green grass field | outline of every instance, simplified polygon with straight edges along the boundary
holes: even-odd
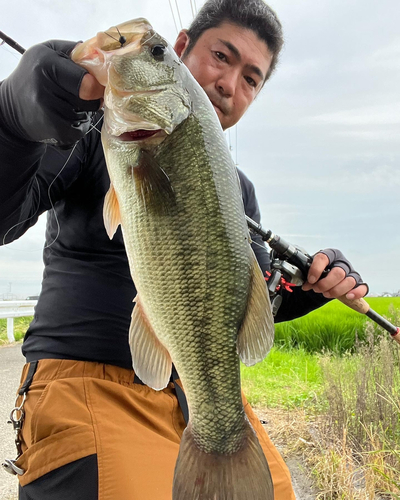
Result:
[[[337,353],[343,353],[349,350],[353,350],[358,341],[364,341],[366,337],[366,325],[370,321],[367,317],[356,312],[336,300],[334,300],[321,308],[301,318],[288,322],[276,324],[275,345],[286,348],[301,347],[309,352],[318,352],[329,351]],[[385,317],[398,326],[400,322],[400,297],[379,297],[366,299],[372,309]]]
[[[31,317],[24,317],[20,318],[14,318],[14,336],[16,341],[22,340],[28,327],[33,318]],[[7,332],[7,319],[0,319],[0,346],[4,344],[8,343]]]
[[[324,353],[343,354],[353,352],[357,345],[366,340],[368,328],[374,335],[391,336],[374,324],[364,316],[355,312],[338,301],[334,301],[304,317],[293,321],[276,325],[275,346],[265,360],[252,367],[242,366],[243,389],[252,405],[267,407],[287,407],[307,405],[325,406],[325,402],[321,399],[323,388],[323,377],[320,360]],[[400,297],[384,298],[368,298],[368,302],[375,311],[391,320],[396,325],[400,325]],[[356,369],[357,359],[349,355],[341,359],[341,370],[350,374]]]
[[[286,408],[311,404],[315,404],[319,401],[323,385],[322,372],[317,355],[308,353],[303,349],[284,350],[274,347],[269,354],[263,361],[252,367],[246,367],[242,364],[242,387],[250,403],[258,407],[282,407]]]

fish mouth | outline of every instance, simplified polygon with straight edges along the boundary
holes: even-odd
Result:
[[[136,142],[148,139],[157,135],[160,136],[165,132],[161,129],[151,130],[141,129],[137,130],[125,132],[115,138],[123,142]]]

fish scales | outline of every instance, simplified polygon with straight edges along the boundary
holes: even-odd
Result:
[[[111,238],[120,223],[131,271],[138,292],[130,330],[130,341],[134,370],[144,382],[159,391],[168,384],[174,362],[187,396],[190,419],[182,437],[174,475],[173,500],[273,500],[273,486],[267,462],[243,408],[240,385],[240,357],[247,365],[262,360],[272,345],[273,323],[268,295],[263,277],[250,246],[237,172],[232,160],[216,114],[208,98],[165,40],[155,33],[145,19],[138,19],[111,29],[78,47],[73,55],[74,60],[85,67],[105,86],[105,114],[102,139],[111,184],[105,200],[104,211],[106,230]],[[120,34],[126,37],[126,46],[120,47],[117,40]],[[109,36],[113,33],[117,43],[110,46]]]
[[[239,414],[243,421],[243,407],[241,402],[239,362],[236,350],[236,338],[243,315],[249,286],[250,268],[248,236],[240,218],[242,210],[237,174],[231,167],[231,160],[218,153],[222,146],[217,143],[212,144],[209,153],[203,139],[204,134],[213,135],[212,123],[206,132],[194,118],[190,118],[159,146],[154,156],[170,179],[176,198],[170,214],[149,215],[139,194],[130,192],[133,187],[141,189],[125,176],[123,169],[116,169],[122,174],[120,179],[113,177],[114,189],[127,193],[125,199],[120,199],[122,219],[125,243],[136,285],[146,306],[148,318],[160,340],[167,345],[187,392],[195,435],[202,436],[204,451],[230,451],[239,445],[226,440],[229,429],[223,434],[224,443],[214,437],[216,428],[236,426]],[[222,378],[227,378],[227,384],[220,384]],[[128,180],[129,188],[123,186]]]

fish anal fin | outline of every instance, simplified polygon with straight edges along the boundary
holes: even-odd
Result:
[[[110,184],[110,187],[106,195],[104,200],[103,211],[103,217],[106,231],[110,239],[112,239],[118,227],[121,222],[121,218],[119,204],[115,190],[112,184]]]
[[[249,297],[245,314],[237,339],[237,347],[238,353],[242,362],[249,366],[261,361],[266,357],[273,344],[274,336],[274,323],[269,295],[264,277],[253,252],[252,253],[253,258],[252,267],[252,272]]]
[[[176,463],[173,486],[172,500],[202,499],[207,500],[274,500],[274,490],[271,475],[267,461],[253,429],[246,418],[246,431],[241,447],[237,452],[229,454],[206,453],[199,449],[194,440],[190,421],[182,436],[178,458]]]
[[[156,390],[160,390],[164,388],[168,385],[170,379],[172,368],[172,361],[169,352],[157,337],[148,319],[138,296],[135,299],[136,304],[133,310],[129,334],[129,342],[132,356],[133,368],[140,380],[150,387]]]

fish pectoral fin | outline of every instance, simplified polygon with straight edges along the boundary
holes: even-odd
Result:
[[[237,340],[237,348],[241,361],[248,366],[250,366],[264,359],[273,345],[274,335],[274,323],[269,296],[264,277],[253,252],[252,276],[251,280],[249,297],[245,314],[239,333]]]
[[[135,299],[136,304],[133,310],[129,334],[129,342],[132,356],[133,368],[140,380],[150,387],[156,390],[164,389],[168,384],[170,379],[172,368],[172,361],[169,352],[157,337],[148,319],[138,296]]]
[[[111,182],[108,192],[105,197],[103,208],[103,217],[106,231],[110,239],[112,239],[118,227],[121,222],[121,218],[119,204],[115,190]]]
[[[135,181],[139,183],[140,189],[139,191],[142,199],[144,207],[151,207],[160,213],[168,213],[170,209],[176,203],[175,194],[171,182],[167,174],[159,165],[155,157],[146,150],[141,150],[140,157],[137,166],[133,169]]]

